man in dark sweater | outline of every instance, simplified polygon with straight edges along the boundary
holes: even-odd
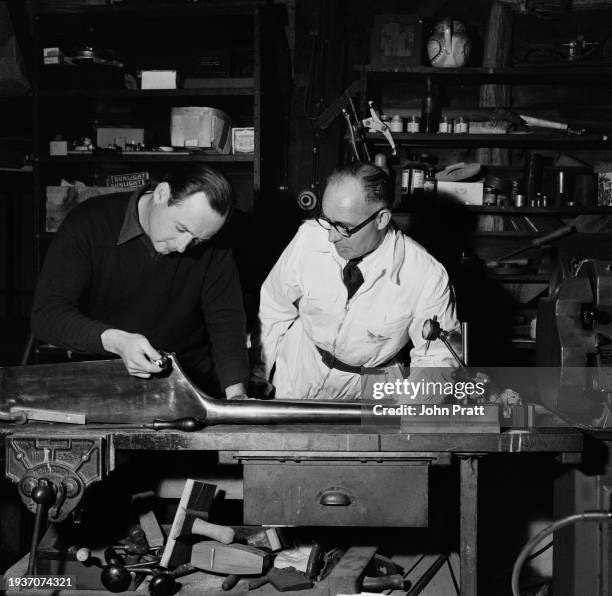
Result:
[[[201,164],[191,164],[173,172],[151,190],[115,194],[92,198],[71,211],[53,239],[38,281],[32,315],[32,329],[35,337],[70,350],[95,355],[115,354],[121,357],[130,375],[146,378],[162,369],[155,363],[161,356],[158,350],[175,352],[190,378],[206,391],[215,394],[223,390],[228,399],[244,395],[249,373],[245,331],[245,319],[238,273],[229,248],[219,238],[210,241],[226,222],[232,206],[233,194],[229,183],[221,174]]]

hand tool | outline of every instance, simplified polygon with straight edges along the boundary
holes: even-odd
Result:
[[[377,592],[389,589],[394,589],[405,590],[406,583],[401,574],[394,574],[392,575],[375,577],[365,576],[362,582],[362,591],[367,592]]]
[[[229,574],[223,581],[221,586],[223,591],[229,591],[237,585],[241,578],[241,576],[236,574]]]
[[[462,370],[468,372],[464,362],[456,352],[450,343],[449,339],[450,333],[442,329],[436,317],[435,318],[426,320],[423,326],[422,333],[422,337],[429,342],[433,340],[439,339],[443,342]]]
[[[113,548],[109,547],[104,551],[104,557],[106,564],[103,568],[100,577],[101,582],[107,590],[116,593],[125,591],[130,585],[132,580],[132,576],[128,570],[123,564],[117,553]]]
[[[254,547],[238,544],[227,545],[216,541],[204,541],[193,544],[190,563],[201,570],[217,573],[248,575],[257,575],[266,571],[270,563],[270,554]]]
[[[192,545],[180,539],[194,534],[213,538],[225,544],[230,544],[234,538],[234,532],[232,528],[210,523],[206,519],[216,491],[216,486],[191,479],[187,479],[161,560],[162,566],[171,568],[188,561],[191,555]]]
[[[577,228],[573,225],[566,225],[546,235],[535,238],[528,244],[520,248],[491,261],[487,262],[487,266],[492,267],[497,266],[500,262],[505,261],[515,256],[532,248],[536,248],[548,243],[555,241],[577,232]]]

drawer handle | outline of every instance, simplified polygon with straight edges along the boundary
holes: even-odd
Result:
[[[323,492],[319,499],[319,503],[324,506],[349,506],[352,501],[348,494],[339,490],[328,490]]]

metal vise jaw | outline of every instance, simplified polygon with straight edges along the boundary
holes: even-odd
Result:
[[[104,470],[104,439],[100,437],[86,437],[42,438],[29,435],[12,435],[6,439],[6,461],[5,476],[18,485],[18,490],[21,500],[32,513],[36,512],[37,505],[31,496],[39,481],[45,479],[51,486],[55,494],[55,499],[48,511],[48,520],[53,523],[64,521],[79,504],[87,487],[103,478]]]

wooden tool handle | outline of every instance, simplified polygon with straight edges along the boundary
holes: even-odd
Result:
[[[235,533],[232,528],[210,523],[201,519],[196,519],[193,523],[191,533],[209,537],[222,543],[228,545],[233,542]]]

